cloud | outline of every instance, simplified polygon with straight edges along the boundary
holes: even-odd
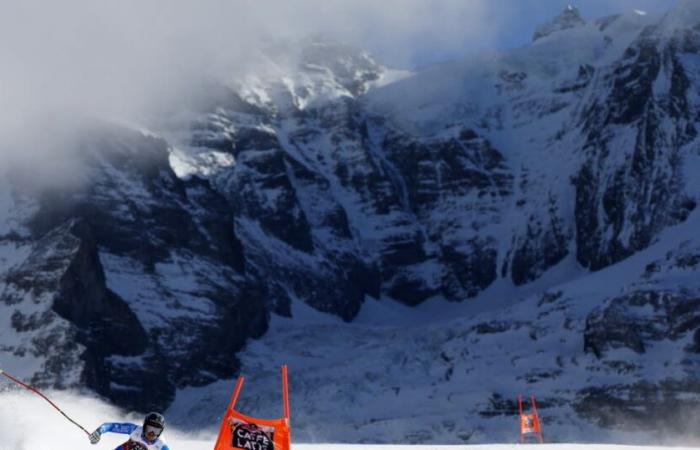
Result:
[[[79,448],[110,449],[124,442],[128,436],[113,433],[105,434],[97,446],[91,446],[85,433],[68,421],[47,403],[36,395],[26,392],[11,391],[7,392],[0,392],[0,450],[34,450],[38,448],[50,448],[54,450],[66,450]],[[129,422],[137,424],[143,423],[143,416],[131,413],[125,413],[97,399],[71,392],[48,391],[47,395],[74,420],[89,431],[93,430],[104,422]],[[198,435],[189,434],[185,435],[169,425],[164,433],[164,438],[174,448],[181,450],[198,450],[211,449],[215,441],[214,431],[218,424],[212,424],[212,429]]]
[[[394,64],[410,64],[416,53],[438,51],[441,46],[461,45],[465,36],[485,37],[481,24],[486,9],[484,1],[438,0],[294,0],[201,0],[196,2],[179,0],[121,0],[117,2],[86,0],[41,1],[35,0],[0,0],[0,105],[0,128],[25,125],[38,113],[133,116],[197,86],[207,76],[225,77],[245,68],[259,54],[262,42],[273,40],[293,40],[317,33],[378,51]]]
[[[528,22],[528,8],[551,10],[553,14],[560,9],[560,1],[546,0],[528,4],[506,0],[123,0],[118,1],[96,0],[0,0],[0,155],[9,151],[5,135],[26,136],[29,130],[36,130],[37,117],[51,122],[54,117],[80,116],[117,117],[137,122],[167,104],[197,93],[208,78],[226,79],[251,68],[265,42],[297,40],[309,35],[321,34],[371,51],[383,61],[395,66],[415,66],[495,47],[509,31],[516,28],[529,37],[533,28]],[[616,0],[622,6],[630,3],[626,0]],[[604,0],[589,0],[596,5]],[[651,0],[636,0],[641,5]]]

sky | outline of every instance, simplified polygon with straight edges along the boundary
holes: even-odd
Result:
[[[578,8],[585,20],[593,19],[609,15],[635,10],[640,10],[650,13],[665,13],[675,4],[677,0],[490,0],[487,6],[480,10],[479,25],[473,32],[460,24],[468,24],[475,10],[467,7],[454,9],[443,14],[437,14],[424,24],[424,28],[409,32],[410,36],[405,37],[412,45],[412,53],[395,58],[389,45],[385,45],[380,41],[368,39],[365,45],[374,49],[374,53],[394,65],[412,68],[455,59],[490,50],[515,48],[523,46],[530,42],[535,28],[555,16],[570,4]],[[469,5],[476,2],[464,0],[461,5]],[[452,32],[444,34],[445,29]]]

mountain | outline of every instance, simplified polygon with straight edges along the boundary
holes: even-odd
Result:
[[[2,315],[8,322],[1,333],[5,366],[29,362],[31,381],[41,386],[68,387],[83,384],[124,407],[142,409],[163,408],[173,399],[177,383],[204,384],[235,373],[237,362],[231,355],[240,349],[248,337],[264,333],[268,317],[262,302],[244,302],[243,298],[260,296],[241,274],[243,265],[231,218],[219,195],[203,182],[179,180],[169,166],[167,144],[161,139],[107,124],[93,124],[79,131],[72,157],[80,161],[79,179],[68,187],[44,186],[37,192],[33,180],[21,170],[7,175],[13,186],[3,192],[8,209],[2,240],[5,270],[2,279]]]
[[[303,439],[357,442],[481,442],[510,436],[517,393],[536,394],[550,439],[612,439],[619,432],[649,440],[696,433],[698,321],[697,169],[700,62],[700,11],[692,0],[685,0],[661,17],[633,12],[586,22],[573,6],[539,29],[529,46],[407,72],[388,69],[366,52],[318,38],[270,49],[247,75],[207,86],[201,98],[147,124],[151,132],[113,123],[87,123],[71,142],[72,159],[80,162],[69,184],[36,187],[20,170],[9,170],[0,203],[0,307],[9,322],[0,331],[2,361],[39,386],[70,387],[85,386],[123,407],[141,410],[167,407],[180,423],[199,427],[214,423],[228,396],[232,376],[242,370],[261,380],[244,406],[276,414],[276,365],[290,362],[298,432]]]
[[[566,7],[562,13],[550,21],[539,26],[536,30],[533,36],[533,41],[540,39],[558,31],[565,30],[581,26],[585,26],[585,21],[577,8],[570,4]]]

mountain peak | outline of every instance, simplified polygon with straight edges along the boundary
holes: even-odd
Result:
[[[571,4],[568,4],[560,14],[549,21],[537,27],[533,36],[533,42],[543,37],[545,37],[555,32],[576,27],[585,25],[585,22],[582,17],[579,10]]]
[[[368,53],[345,44],[321,38],[316,38],[309,41],[304,47],[300,54],[299,67],[307,73],[325,73],[330,75],[354,96],[363,93],[367,90],[369,82],[379,79],[385,68],[380,64]]]

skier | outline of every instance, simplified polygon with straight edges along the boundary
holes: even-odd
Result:
[[[170,450],[166,444],[160,437],[165,425],[165,420],[162,414],[152,412],[146,415],[142,426],[130,423],[104,423],[92,433],[89,436],[90,441],[93,445],[98,443],[103,433],[111,432],[125,434],[129,434],[129,440],[114,450]]]

